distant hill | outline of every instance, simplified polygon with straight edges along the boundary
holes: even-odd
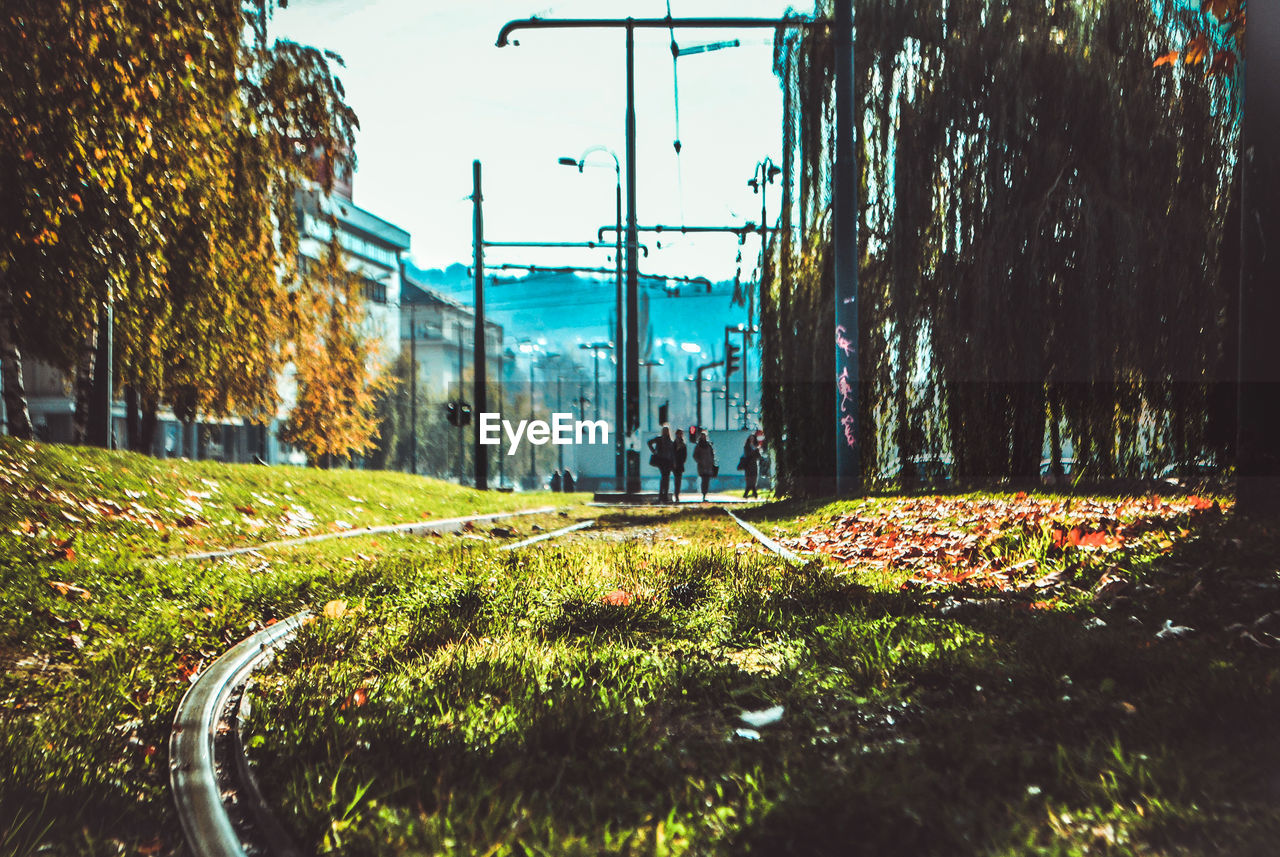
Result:
[[[613,278],[554,271],[512,276],[488,276],[486,295],[486,316],[502,324],[509,344],[525,338],[545,338],[550,346],[565,350],[590,341],[612,341],[616,292]],[[671,365],[682,367],[687,362],[718,360],[723,351],[724,327],[746,322],[746,308],[732,305],[733,284],[729,281],[712,284],[710,294],[704,286],[682,284],[668,293],[659,281],[641,281],[642,357],[675,361]],[[465,264],[453,264],[444,269],[421,269],[406,262],[409,276],[462,304],[473,306],[474,284]],[[682,342],[700,345],[705,355],[716,356],[703,359],[680,348]]]

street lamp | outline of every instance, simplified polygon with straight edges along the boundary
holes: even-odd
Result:
[[[597,152],[607,153],[613,160],[616,180],[615,207],[615,235],[616,239],[615,260],[616,271],[615,338],[616,347],[621,348],[624,341],[623,296],[623,243],[622,220],[622,192],[620,162],[616,154],[609,148],[597,145],[587,148],[580,158],[564,157],[559,158],[559,164],[567,166],[575,166],[581,175],[587,165],[587,158]],[[615,406],[615,476],[621,488],[625,478],[625,454],[624,439],[626,435],[624,410],[625,388],[624,361],[619,358],[616,362]],[[598,412],[599,393],[597,384],[597,408]]]
[[[598,421],[599,418],[600,396],[599,373],[599,359],[601,351],[608,351],[613,349],[613,344],[608,342],[598,341],[599,342],[579,344],[579,348],[585,350],[592,350],[594,357],[594,384],[595,406],[595,416]]]

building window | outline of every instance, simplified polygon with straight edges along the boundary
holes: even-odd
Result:
[[[366,278],[362,278],[362,293],[364,298],[372,303],[383,304],[387,304],[387,288],[385,284]]]

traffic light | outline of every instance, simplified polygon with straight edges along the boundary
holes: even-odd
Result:
[[[465,426],[470,424],[472,415],[472,408],[471,403],[451,401],[446,404],[447,420],[451,426]]]
[[[726,378],[741,368],[740,361],[740,356],[741,346],[726,341],[726,351],[725,372]]]

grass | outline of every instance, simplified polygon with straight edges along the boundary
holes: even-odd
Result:
[[[511,494],[479,492],[441,481],[399,473],[350,470],[318,470],[156,459],[136,454],[21,442],[0,436],[0,525],[54,554],[68,550],[75,555],[173,556],[219,548],[259,544],[292,537],[396,523],[583,502],[590,496],[534,492]]]
[[[315,530],[487,511],[502,505],[563,503],[564,496],[487,495],[393,474],[237,468],[0,442],[0,588],[0,854],[185,854],[167,788],[167,728],[192,674],[264,622],[341,599],[349,608],[313,622],[255,683],[248,741],[266,792],[305,850],[351,854],[683,854],[1271,855],[1280,826],[1280,647],[1280,530],[1209,509],[1190,512],[1132,505],[1113,515],[1100,499],[1040,496],[882,497],[847,504],[771,503],[741,511],[765,531],[798,542],[860,516],[851,537],[876,539],[872,556],[844,562],[827,553],[797,570],[768,555],[717,508],[569,510],[465,533],[427,538],[379,534],[260,551],[209,564],[157,559],[209,545],[255,544],[280,535],[284,501],[313,513]],[[888,533],[927,539],[943,533],[979,534],[965,560],[1006,574],[956,583],[935,572],[956,567],[940,557],[876,554]],[[496,546],[591,516],[601,525],[563,540],[505,553]],[[1099,548],[1069,543],[1052,525],[1081,523],[1105,535]],[[198,520],[179,527],[183,497],[201,502]],[[1050,511],[1030,527],[1014,510]]]
[[[320,607],[367,571],[375,560],[410,551],[417,557],[512,538],[490,536],[495,524],[457,535],[422,537],[382,534],[262,551],[219,562],[162,562],[147,555],[263,541],[265,533],[222,523],[246,497],[285,497],[293,508],[311,509],[321,532],[338,512],[346,516],[358,495],[364,513],[348,515],[356,526],[437,517],[564,502],[566,496],[485,494],[403,475],[235,466],[147,459],[135,455],[17,443],[0,438],[0,592],[0,788],[0,854],[155,854],[181,851],[182,842],[168,791],[167,731],[192,675],[258,626],[307,606]],[[206,491],[199,520],[180,527],[171,519],[187,512],[172,504],[188,490]],[[503,524],[523,535],[568,523],[554,512]],[[256,516],[279,524],[282,503]],[[130,503],[146,504],[155,514],[130,511]]]
[[[555,548],[512,555],[472,553],[401,559],[376,566],[377,592],[355,585],[344,594],[365,611],[316,624],[256,687],[252,743],[262,776],[291,828],[307,849],[355,854],[1220,854],[1271,854],[1280,828],[1280,741],[1273,731],[1280,704],[1274,653],[1248,641],[1236,626],[1280,609],[1276,531],[1212,515],[1170,521],[1170,529],[1106,553],[1109,567],[1132,577],[1138,591],[1123,601],[1096,598],[1068,580],[1053,605],[1036,607],[1033,594],[958,587],[902,590],[900,576],[815,563],[795,571],[742,545],[717,512],[630,510],[603,523],[643,533],[640,545],[587,536]],[[1194,636],[1156,636],[1170,617],[1198,628]],[[743,718],[778,706],[777,722],[754,728]],[[813,513],[819,521],[842,510],[826,506]],[[1089,552],[1064,550],[1067,565]],[[709,545],[687,544],[700,531]]]

